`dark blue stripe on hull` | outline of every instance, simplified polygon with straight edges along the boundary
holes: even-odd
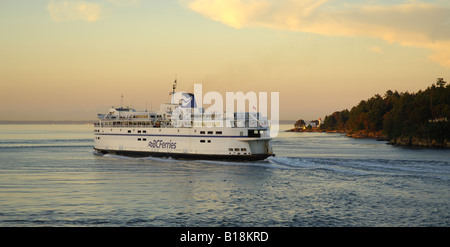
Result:
[[[208,134],[198,135],[179,135],[171,134],[173,135],[165,134],[156,134],[132,133],[134,134],[128,133],[96,133],[93,135],[110,136],[140,136],[144,137],[146,136],[151,137],[149,136],[160,137],[175,137],[173,138],[182,137],[187,137],[210,138],[248,138],[248,136],[237,136],[217,135]]]
[[[240,155],[220,155],[198,154],[176,153],[149,152],[135,151],[106,150],[98,149],[94,149],[98,152],[105,154],[114,154],[133,157],[170,157],[176,159],[202,160],[212,160],[235,161],[252,161],[263,160],[271,156],[276,156],[273,154],[262,154]]]

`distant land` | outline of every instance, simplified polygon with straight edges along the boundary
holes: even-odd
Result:
[[[96,121],[95,120],[75,121],[63,120],[57,121],[59,120],[49,120],[29,121],[23,120],[18,121],[12,120],[0,120],[0,124],[92,124]]]
[[[330,115],[326,116],[319,128],[308,130],[312,131],[337,132],[347,133],[347,136],[361,138],[375,138],[389,141],[389,143],[395,145],[450,148],[450,85],[445,86],[447,82],[442,78],[438,78],[435,85],[434,83],[424,91],[420,90],[416,93],[404,92],[400,93],[388,90],[384,96],[377,95],[367,100],[363,100],[349,111],[348,109],[335,112]],[[293,129],[290,131],[300,132],[304,132]]]

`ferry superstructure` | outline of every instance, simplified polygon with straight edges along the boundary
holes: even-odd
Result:
[[[205,114],[202,109],[196,108],[194,95],[186,93],[184,98],[178,103],[162,103],[158,112],[138,111],[130,107],[112,107],[107,114],[98,114],[98,121],[94,126],[95,143],[94,148],[98,153],[105,154],[109,153],[130,156],[136,156],[171,157],[177,159],[222,160],[241,160],[245,161],[262,160],[274,155],[270,142],[271,138],[267,118],[262,118],[259,113],[252,112],[240,113],[235,113],[231,116],[211,114]],[[174,114],[178,114],[176,120]]]

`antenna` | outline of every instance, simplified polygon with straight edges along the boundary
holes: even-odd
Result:
[[[123,108],[123,93],[121,96],[121,108]]]
[[[175,80],[173,84],[173,91],[170,93],[168,94],[171,95],[175,94],[175,92],[177,85],[177,76],[175,76]]]

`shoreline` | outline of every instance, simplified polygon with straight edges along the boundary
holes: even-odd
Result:
[[[441,143],[434,139],[427,138],[409,137],[389,138],[383,134],[381,130],[379,131],[362,131],[340,130],[323,130],[318,128],[306,129],[297,129],[293,128],[285,131],[286,132],[301,132],[299,133],[308,132],[313,132],[336,133],[340,133],[344,134],[348,137],[355,138],[367,138],[374,139],[378,141],[385,141],[390,145],[397,146],[414,147],[433,148],[437,148],[450,149],[450,140],[445,140]]]
[[[325,130],[317,128],[307,129],[297,129],[293,128],[284,132],[314,132],[335,133],[339,133],[346,134],[346,136],[354,138],[371,138],[376,139],[382,141],[389,141],[389,140],[386,136],[382,134],[382,131],[377,131],[373,132],[369,131],[357,131],[337,130]]]

